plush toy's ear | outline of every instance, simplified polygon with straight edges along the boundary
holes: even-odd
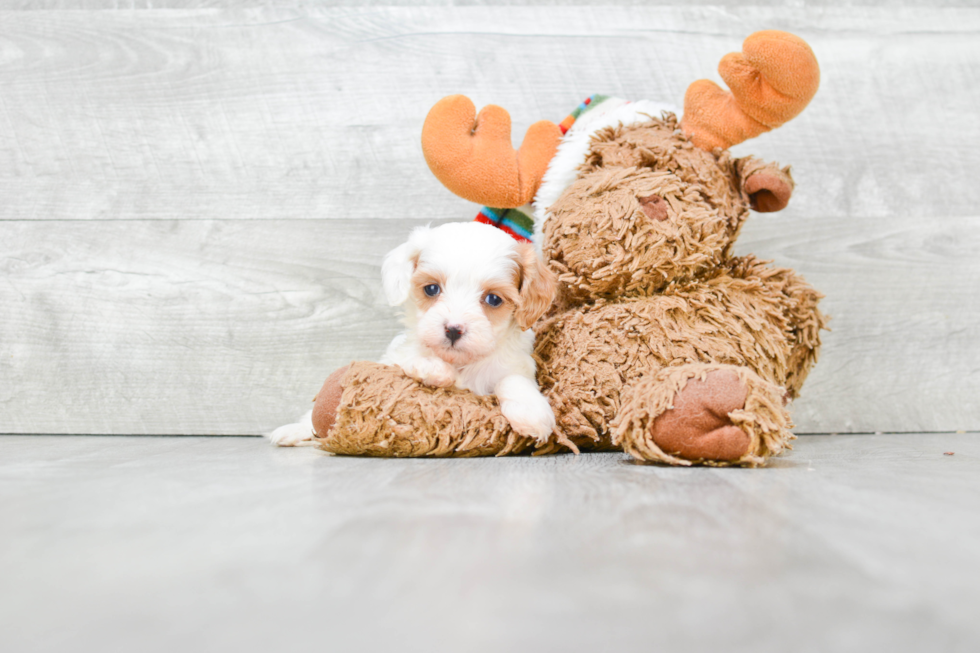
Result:
[[[497,208],[516,208],[532,201],[550,161],[554,156],[562,136],[559,126],[547,121],[539,121],[530,127],[519,150],[515,151],[511,143],[511,120],[508,112],[499,106],[487,105],[477,115],[473,102],[463,95],[452,95],[444,98],[434,105],[427,116],[422,129],[422,149],[427,162],[434,175],[451,191],[467,200]]]
[[[741,182],[742,187],[749,198],[751,208],[758,212],[773,212],[781,210],[787,206],[795,186],[788,167],[781,168],[776,164],[768,163],[749,157],[736,160],[736,170]]]
[[[710,151],[717,147],[726,149],[743,141],[780,126],[800,113],[816,93],[821,77],[816,58],[808,44],[797,36],[782,31],[769,30],[754,33],[744,41],[742,53],[729,53],[722,58],[717,71],[731,90],[727,93],[711,80],[699,80],[691,84],[685,95],[682,129],[696,146]]]
[[[382,266],[382,283],[387,300],[391,306],[397,306],[402,304],[408,299],[411,285],[411,279],[417,265],[419,257],[429,234],[430,227],[417,227],[411,234],[407,242],[390,251],[384,258]]]
[[[553,301],[556,292],[557,282],[554,274],[537,254],[533,245],[525,242],[517,244],[518,258],[518,264],[520,275],[520,295],[519,304],[515,312],[515,318],[523,330],[529,328],[548,311]]]

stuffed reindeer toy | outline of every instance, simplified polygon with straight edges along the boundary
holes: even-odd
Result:
[[[683,113],[660,103],[593,96],[560,125],[542,121],[530,127],[518,151],[511,146],[509,114],[492,105],[479,112],[463,95],[444,98],[431,109],[422,131],[423,150],[432,172],[452,192],[486,206],[477,220],[497,226],[518,240],[530,238],[558,283],[553,304],[533,326],[537,383],[555,416],[554,429],[546,438],[527,437],[513,429],[495,396],[425,385],[395,366],[357,361],[331,374],[315,401],[311,428],[321,449],[340,454],[379,456],[468,456],[622,450],[641,460],[677,465],[760,465],[786,448],[793,437],[788,409],[816,360],[825,319],[816,307],[821,296],[793,271],[746,256],[734,257],[733,245],[750,211],[777,212],[786,206],[795,187],[788,169],[749,157],[733,158],[727,148],[784,124],[803,110],[818,89],[820,68],[806,42],[786,32],[764,31],[748,37],[741,52],[724,56],[718,70],[729,92],[706,80],[694,82],[686,91]]]

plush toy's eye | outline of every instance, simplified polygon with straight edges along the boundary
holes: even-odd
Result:
[[[428,297],[434,297],[438,295],[441,291],[440,285],[435,284],[429,284],[424,287],[423,290]]]
[[[490,293],[483,299],[487,304],[492,307],[499,307],[503,303],[503,299],[498,296],[494,294]]]

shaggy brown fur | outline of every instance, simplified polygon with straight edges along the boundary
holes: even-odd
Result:
[[[571,185],[552,208],[552,217],[545,223],[543,251],[561,286],[560,305],[564,308],[594,300],[654,295],[673,280],[692,278],[720,265],[735,230],[735,224],[723,219],[698,188],[690,186],[670,172],[629,167],[599,170],[587,174]],[[653,196],[661,198],[668,214],[665,220],[652,218],[642,209],[641,200]]]
[[[780,453],[794,437],[789,430],[792,425],[782,405],[783,388],[764,380],[746,367],[703,364],[691,364],[663,369],[640,380],[630,391],[613,425],[613,442],[638,459],[658,461],[676,465],[688,465],[695,463],[718,466],[731,465],[757,466],[763,464],[768,457]],[[711,379],[724,380],[717,375],[726,372],[734,376],[734,384],[740,388],[740,399],[726,407],[726,411],[717,422],[709,426],[695,425],[693,429],[683,428],[698,419],[699,409],[710,408],[701,396],[701,406],[685,406],[685,414],[672,425],[657,425],[669,413],[680,409],[681,400],[695,382],[708,383]],[[733,429],[739,437],[740,450],[730,453],[731,438],[720,443],[708,443],[707,449],[712,455],[706,457],[691,440],[709,437],[718,429]],[[670,437],[680,432],[685,438]],[[718,451],[728,454],[719,457]]]
[[[732,260],[712,278],[672,283],[658,295],[611,302],[602,301],[562,313],[538,325],[536,347],[540,385],[555,409],[559,434],[581,448],[606,447],[611,433],[610,424],[620,412],[623,391],[643,377],[664,368],[696,362],[707,362],[743,366],[784,387],[794,397],[815,356],[814,340],[824,321],[812,308],[819,296],[790,270],[769,268],[752,257]],[[790,366],[802,362],[800,369]]]
[[[325,432],[317,432],[317,440],[321,448],[332,453],[386,457],[466,457],[500,455],[522,452],[530,448],[533,441],[514,432],[500,411],[495,398],[477,396],[468,391],[428,388],[407,376],[399,368],[368,362],[354,362],[338,381],[343,394],[331,427]],[[325,387],[321,395],[332,395],[333,391]]]
[[[543,254],[559,280],[559,297],[549,316],[535,325],[539,384],[556,412],[557,432],[537,453],[619,448],[640,459],[675,464],[758,465],[789,446],[791,424],[783,402],[797,395],[816,357],[825,320],[816,307],[821,296],[791,270],[772,267],[752,257],[731,258],[732,246],[752,204],[760,211],[783,207],[794,187],[788,168],[694,148],[669,114],[660,120],[599,131],[579,177],[551,208],[544,230]],[[393,368],[356,362],[344,376],[335,425],[320,436],[322,448],[338,453],[390,456],[467,456],[518,453],[533,449],[532,441],[513,434],[492,397],[476,397],[464,391],[427,389]]]
[[[650,122],[609,128],[599,131],[594,138],[591,150],[580,173],[584,175],[597,170],[610,170],[616,168],[636,167],[668,172],[677,177],[688,187],[697,189],[708,203],[730,224],[739,223],[747,217],[737,175],[736,160],[731,158],[727,151],[709,152],[696,147],[679,131],[674,114],[666,114],[661,118],[652,118]]]

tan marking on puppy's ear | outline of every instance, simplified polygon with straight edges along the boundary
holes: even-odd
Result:
[[[537,255],[533,245],[529,243],[519,243],[516,248],[519,273],[519,301],[514,315],[516,320],[522,329],[530,328],[534,323],[548,311],[555,297],[557,282],[554,274]]]

